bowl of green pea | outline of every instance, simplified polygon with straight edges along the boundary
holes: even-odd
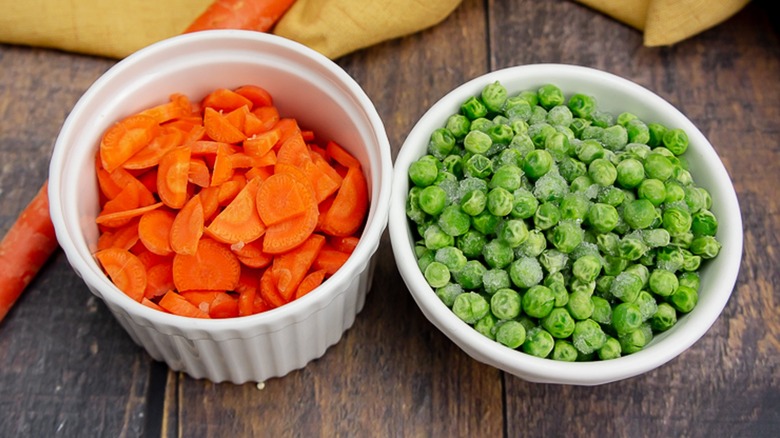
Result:
[[[633,377],[660,367],[683,353],[710,330],[729,300],[738,275],[742,253],[742,223],[738,200],[729,175],[715,149],[694,123],[668,101],[628,79],[588,67],[559,64],[533,64],[494,71],[466,82],[437,101],[414,126],[395,159],[389,226],[390,239],[400,275],[425,317],[472,358],[532,382],[594,386]]]

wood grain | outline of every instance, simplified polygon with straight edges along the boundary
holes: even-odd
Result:
[[[777,286],[780,282],[780,211],[776,188],[780,186],[780,49],[777,18],[770,14],[768,1],[755,1],[727,22],[672,47],[644,48],[641,33],[573,1],[465,0],[452,16],[435,27],[336,60],[365,89],[385,123],[394,157],[417,119],[443,95],[464,81],[491,70],[528,63],[561,62],[600,68],[631,79],[669,100],[696,123],[719,153],[734,182],[742,211],[745,233],[743,261],[735,290],[723,313],[706,335],[678,358],[645,375],[596,388],[533,384],[503,373],[468,357],[425,319],[404,286],[395,265],[387,234],[382,238],[372,290],[353,327],[323,357],[286,376],[255,385],[216,384],[171,371],[135,345],[71,269],[61,251],[53,257],[0,326],[0,436],[167,436],[405,436],[623,436],[758,437],[775,435],[780,428],[780,320]],[[0,229],[3,233],[46,178],[49,155],[60,126],[79,97],[115,60],[0,44]]]

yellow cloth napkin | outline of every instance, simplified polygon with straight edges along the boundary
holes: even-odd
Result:
[[[6,1],[0,19],[0,42],[53,48],[76,52],[121,58],[156,41],[179,34],[214,0],[83,0],[73,1],[51,0]],[[332,58],[390,39],[410,34],[437,24],[445,18],[460,4],[460,0],[297,0],[278,23],[274,32],[307,45]]]
[[[576,0],[644,32],[644,45],[649,46],[661,46],[674,44],[712,27],[724,21],[742,9],[751,0]]]

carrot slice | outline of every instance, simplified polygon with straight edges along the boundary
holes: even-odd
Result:
[[[132,174],[124,168],[119,168],[110,173],[110,178],[123,190],[128,188],[137,192],[138,198],[138,205],[141,206],[149,205],[155,203],[156,201],[152,192],[148,187]]]
[[[125,225],[132,219],[140,216],[150,211],[152,211],[164,205],[160,202],[154,204],[142,207],[105,214],[99,215],[96,219],[97,224],[107,227],[119,227]]]
[[[197,306],[188,301],[178,293],[171,290],[165,293],[159,301],[159,306],[171,313],[181,316],[208,319],[209,315]]]
[[[141,299],[141,304],[142,304],[146,306],[155,310],[163,312],[168,313],[167,311],[149,299],[145,297]]]
[[[354,251],[357,246],[359,242],[359,238],[355,236],[331,236],[327,239],[330,246],[339,251],[350,254]]]
[[[275,128],[270,130],[246,139],[243,143],[244,150],[247,154],[259,157],[264,155],[274,147],[281,137],[281,129]]]
[[[292,133],[282,142],[277,154],[277,161],[290,164],[301,167],[307,162],[312,160],[309,150],[301,134],[300,130]]]
[[[353,235],[362,225],[365,219],[368,208],[368,189],[364,175],[359,167],[350,167],[336,195],[332,205],[320,222],[320,229],[328,234],[336,236],[346,236]]]
[[[239,174],[235,174],[231,179],[218,186],[218,200],[220,206],[226,206],[236,197],[246,184],[246,176]]]
[[[237,143],[242,141],[247,137],[244,133],[233,125],[224,115],[210,107],[204,109],[203,123],[208,136],[215,141],[229,143]]]
[[[182,131],[171,129],[167,129],[165,134],[156,136],[143,148],[122,164],[122,167],[126,169],[146,169],[157,165],[162,156],[168,151],[174,147],[181,145],[184,137]]]
[[[349,168],[354,167],[360,167],[360,162],[352,155],[348,152],[340,145],[333,141],[329,141],[326,146],[326,150],[331,158],[340,164],[344,166]]]
[[[251,242],[239,245],[240,244],[231,245],[231,249],[236,255],[242,264],[251,268],[263,268],[271,264],[273,257],[270,255],[263,252],[262,245],[263,236]]]
[[[132,299],[140,302],[144,295],[147,282],[147,273],[145,267],[137,257],[128,251],[120,248],[109,248],[97,252],[95,256],[113,283],[122,291]]]
[[[169,237],[170,247],[173,252],[184,255],[192,255],[196,253],[199,242],[202,236],[205,222],[204,215],[204,208],[201,202],[201,192],[192,197],[176,214],[170,226]]]
[[[296,290],[315,260],[319,252],[324,245],[326,240],[324,236],[317,234],[312,234],[307,240],[295,248],[274,258],[271,267],[272,272],[276,281],[276,285],[279,292],[286,301],[290,301],[293,297]]]
[[[327,245],[321,249],[312,265],[313,269],[318,270],[325,270],[328,275],[332,275],[341,268],[351,255],[348,253],[339,251]]]
[[[308,181],[301,179],[288,172],[276,173],[264,180],[259,186],[256,198],[257,210],[263,223],[270,226],[289,219],[311,209],[312,204],[316,205],[315,194]]]
[[[287,303],[278,291],[275,280],[270,268],[267,268],[260,277],[260,294],[264,301],[269,304],[273,308],[277,308]]]
[[[239,294],[238,301],[238,306],[239,316],[246,316],[254,314],[254,305],[255,299],[257,292],[256,288],[247,288]]]
[[[195,290],[199,289],[206,290],[233,290],[238,282],[240,271],[240,264],[237,258],[226,246],[208,238],[203,238],[198,244],[196,252],[192,255],[176,254],[173,260],[173,272],[174,282],[178,291]]]
[[[239,310],[238,299],[225,292],[217,292],[216,296],[210,304],[209,309],[209,316],[212,318],[230,318],[239,316]]]
[[[158,173],[157,184],[158,194],[162,202],[169,207],[177,209],[182,207],[186,203],[188,195],[187,190],[189,175],[189,168],[191,153],[189,147],[176,147],[167,152],[160,160],[158,168]]]
[[[307,294],[322,284],[324,280],[326,275],[326,270],[320,269],[309,273],[305,276],[296,290],[294,295],[294,299],[297,299]]]
[[[138,236],[141,241],[148,250],[156,254],[164,256],[171,254],[173,251],[170,244],[170,239],[171,229],[176,215],[169,210],[155,209],[142,215],[138,224]]]
[[[152,266],[147,269],[147,283],[144,293],[144,297],[148,299],[154,299],[163,295],[169,290],[175,288],[172,271],[172,261],[165,261]]]
[[[300,133],[301,131],[296,119],[287,117],[285,118],[280,118],[274,126],[280,130],[280,136],[279,145],[285,141],[292,136]]]
[[[191,158],[188,170],[188,181],[200,187],[207,187],[210,185],[211,175],[206,162],[201,158]]]
[[[274,106],[263,106],[252,110],[252,112],[259,120],[261,124],[253,128],[258,132],[264,132],[273,128],[280,120],[280,115],[278,109]]]
[[[181,117],[185,117],[191,115],[188,107],[182,104],[182,101],[178,100],[170,100],[170,101],[147,109],[140,112],[139,114],[150,117],[156,121],[156,123],[161,124]]]
[[[158,128],[158,124],[154,118],[144,115],[137,114],[128,117],[114,124],[104,133],[99,148],[103,167],[108,171],[111,172],[120,166],[137,152],[147,145],[156,135]]]
[[[265,89],[256,85],[243,85],[234,89],[235,92],[251,101],[254,107],[270,106],[273,105],[273,99],[271,94]]]
[[[232,90],[224,88],[217,88],[211,92],[202,100],[201,105],[202,108],[211,108],[217,111],[228,112],[235,110],[244,106],[252,106],[253,102],[244,96]]]
[[[98,239],[97,249],[100,250],[115,247],[129,250],[139,241],[138,226],[138,221],[132,220],[125,225],[103,232]]]
[[[261,183],[259,177],[249,181],[236,196],[212,221],[205,231],[210,237],[220,242],[232,245],[240,242],[245,243],[253,241],[260,237],[265,231],[265,226],[259,215],[255,201],[257,197],[258,189]]]
[[[212,168],[211,186],[217,186],[229,180],[233,176],[234,172],[230,157],[231,153],[230,149],[224,145],[219,145],[217,151],[213,169]]]
[[[205,187],[198,193],[203,209],[203,213],[204,223],[209,222],[217,212],[219,208],[219,199],[220,187]]]
[[[307,161],[301,166],[304,174],[314,190],[316,201],[318,204],[333,194],[339,189],[342,178],[337,174],[338,179],[334,179],[331,173],[332,169],[323,159],[316,160]]]

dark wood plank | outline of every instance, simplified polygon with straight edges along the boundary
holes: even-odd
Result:
[[[149,358],[130,339],[71,269],[63,253],[59,250],[48,262],[0,326],[0,436],[135,436],[143,432],[149,364]],[[2,46],[0,54],[0,153],[3,163],[0,169],[0,231],[5,232],[47,177],[49,156],[56,136],[66,116],[84,90],[115,61],[20,47]]]

